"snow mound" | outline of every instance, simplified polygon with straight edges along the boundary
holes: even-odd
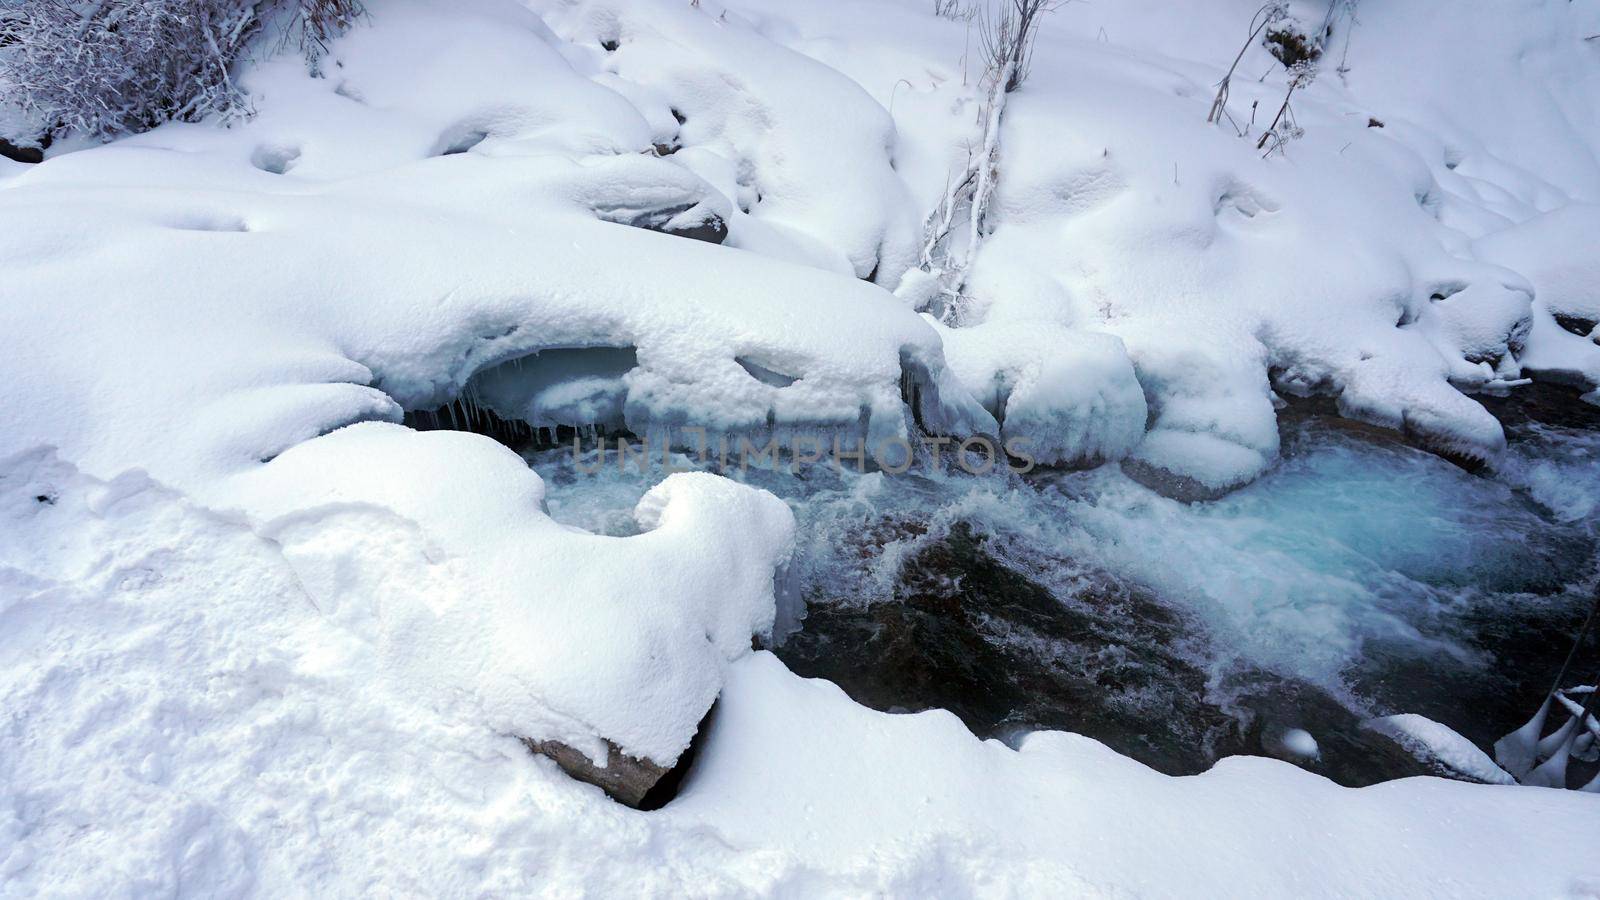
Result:
[[[851,277],[617,223],[657,209],[729,213],[729,204],[701,177],[651,153],[645,121],[620,96],[575,73],[538,19],[489,1],[458,10],[398,0],[338,44],[344,81],[318,81],[276,63],[253,74],[262,114],[234,130],[172,125],[118,144],[61,156],[5,182],[0,225],[19,237],[0,251],[7,276],[0,320],[18,341],[1,362],[17,424],[0,439],[6,453],[49,442],[89,471],[108,475],[136,465],[176,487],[227,494],[221,482],[308,438],[363,419],[399,420],[404,410],[431,410],[467,394],[474,376],[520,358],[525,382],[505,386],[504,406],[538,424],[617,425],[664,442],[695,446],[685,427],[760,435],[837,437],[846,448],[911,436],[901,385],[916,383],[920,421],[958,437],[994,431],[993,419],[947,374],[936,333],[888,293]],[[489,135],[466,152],[430,156],[440,128],[487,108],[506,111],[508,91],[522,98],[515,115],[472,120]],[[630,351],[636,364],[625,371],[590,372],[597,352]],[[96,367],[59,372],[52,360],[66,346],[99,360]],[[785,385],[759,380],[740,359],[792,377]],[[430,32],[464,35],[416,50]],[[415,49],[425,65],[399,64]]]
[[[749,651],[751,635],[770,636],[774,618],[773,571],[788,559],[794,523],[788,508],[772,495],[710,475],[684,473],[666,479],[642,499],[634,516],[645,533],[625,539],[589,535],[562,527],[542,513],[543,484],[516,454],[476,436],[449,432],[418,433],[389,423],[365,423],[293,447],[248,478],[239,495],[263,534],[280,544],[314,605],[325,615],[370,630],[386,665],[438,705],[470,703],[488,728],[529,738],[558,740],[605,761],[596,738],[607,738],[631,754],[668,766],[678,758],[720,689],[724,665]]]
[[[560,33],[583,48],[598,81],[633,99],[654,129],[654,141],[673,150],[671,158],[710,181],[738,209],[731,224],[732,243],[860,278],[874,278],[891,287],[914,260],[919,224],[909,194],[892,167],[896,133],[889,114],[848,77],[768,38],[760,27],[732,11],[712,15],[691,5],[645,4],[597,0],[574,4],[541,4]]]
[[[1109,335],[1068,329],[1050,322],[995,322],[972,328],[948,329],[931,320],[939,330],[951,370],[999,422],[1002,441],[1040,464],[1086,467],[1124,458],[1144,438],[1147,410],[1144,395],[1121,341]]]
[[[1486,236],[1473,243],[1477,255],[1524,274],[1536,290],[1532,326],[1522,363],[1531,374],[1579,385],[1593,391],[1600,388],[1600,206],[1592,204],[1571,204]]]

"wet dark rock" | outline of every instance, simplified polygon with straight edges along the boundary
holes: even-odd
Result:
[[[1591,335],[1600,321],[1572,315],[1565,315],[1557,313],[1553,316],[1557,325],[1570,333],[1583,337],[1587,337]]]
[[[1572,428],[1600,430],[1600,407],[1582,400],[1580,396],[1583,391],[1580,387],[1537,380],[1535,383],[1515,388],[1504,396],[1480,395],[1474,398],[1488,409],[1509,431],[1535,424]]]
[[[1278,758],[1323,776],[1345,787],[1363,787],[1392,779],[1437,773],[1389,738],[1364,727],[1365,717],[1325,690],[1309,683],[1256,670],[1243,672],[1226,680],[1226,691],[1238,697],[1236,713],[1243,714],[1236,729],[1228,733],[1213,747],[1217,758],[1232,755],[1263,755]],[[1285,746],[1285,734],[1293,729],[1304,730],[1316,740],[1317,753],[1313,759],[1300,756]]]
[[[726,223],[721,216],[704,204],[694,203],[685,203],[658,209],[626,214],[602,215],[607,219],[618,223],[720,245],[726,239],[728,232]]]
[[[1279,431],[1283,435],[1299,425],[1314,419],[1323,427],[1345,432],[1376,445],[1392,444],[1406,446],[1435,455],[1470,473],[1478,474],[1486,471],[1488,462],[1476,449],[1460,445],[1408,425],[1403,431],[1345,416],[1339,410],[1336,397],[1324,395],[1304,396],[1280,394],[1285,403],[1278,411]]]
[[[862,608],[837,602],[811,602],[803,629],[775,651],[799,675],[831,679],[859,703],[884,711],[950,710],[979,736],[1002,737],[1025,730],[1062,729],[1088,734],[1153,767],[1174,774],[1204,771],[1215,758],[1205,749],[1213,733],[1229,729],[1230,717],[1204,701],[1206,674],[1188,661],[1195,629],[1146,595],[1106,583],[1065,604],[1040,585],[1003,565],[986,552],[982,538],[961,527],[910,562],[895,600]]]
[[[42,162],[44,151],[40,146],[20,146],[0,137],[0,157],[4,157],[20,163],[35,164]]]

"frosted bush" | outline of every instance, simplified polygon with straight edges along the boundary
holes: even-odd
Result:
[[[327,41],[361,14],[359,0],[104,0],[92,3],[66,0],[0,0],[0,82],[15,86],[10,100],[39,133],[2,135],[28,142],[69,133],[103,139],[144,130],[168,121],[196,121],[213,115],[227,121],[249,113],[248,101],[230,73],[246,46],[269,24],[282,21],[300,33],[300,43],[314,69]]]

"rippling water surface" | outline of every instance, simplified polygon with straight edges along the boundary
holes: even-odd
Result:
[[[951,709],[980,735],[1005,737],[1041,727],[1086,733],[1165,772],[1201,772],[1222,755],[1273,752],[1286,728],[1304,728],[1318,738],[1323,757],[1311,766],[1346,784],[1361,784],[1427,770],[1358,724],[1369,716],[1412,711],[1443,722],[1484,747],[1528,716],[1546,690],[1594,591],[1600,539],[1600,412],[1555,389],[1540,388],[1510,399],[1487,401],[1507,425],[1511,449],[1493,472],[1475,475],[1372,429],[1308,412],[1285,412],[1283,462],[1256,484],[1214,503],[1187,505],[1159,497],[1110,468],[1001,477],[845,474],[817,466],[798,476],[753,470],[742,477],[789,500],[802,534],[789,580],[807,608],[804,624],[777,649],[792,670],[836,681],[859,701],[884,710]],[[567,450],[547,450],[528,457],[550,486],[550,511],[560,520],[602,532],[629,533],[631,506],[661,474],[578,473]],[[1584,660],[1600,677],[1600,649]]]

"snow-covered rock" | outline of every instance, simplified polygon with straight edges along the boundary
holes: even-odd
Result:
[[[1415,756],[1461,778],[1489,784],[1516,784],[1516,779],[1498,765],[1483,751],[1449,727],[1418,714],[1398,714],[1371,720],[1364,725],[1392,738]]]
[[[1527,351],[1523,356],[1524,367],[1534,375],[1580,385],[1592,392],[1600,388],[1600,303],[1600,205],[1575,203],[1547,212],[1512,227],[1497,231],[1475,241],[1474,250],[1481,256],[1527,276],[1536,291]]]
[[[365,423],[295,446],[245,479],[238,496],[262,533],[280,545],[316,608],[335,620],[363,622],[384,652],[384,664],[438,706],[470,704],[473,718],[498,732],[562,742],[605,761],[604,740],[665,767],[676,761],[720,689],[725,663],[750,651],[751,635],[770,636],[774,618],[773,573],[788,557],[794,522],[786,506],[772,495],[704,474],[677,474],[642,498],[634,516],[645,533],[626,540],[576,533],[542,514],[543,484],[516,454],[476,436],[449,432],[418,433],[390,423]]]
[[[1042,465],[1092,466],[1124,458],[1144,437],[1147,413],[1145,397],[1121,341],[1109,335],[1069,329],[1051,322],[997,322],[969,328],[948,329],[929,319],[939,330],[951,370],[1000,424],[1002,443]]]

